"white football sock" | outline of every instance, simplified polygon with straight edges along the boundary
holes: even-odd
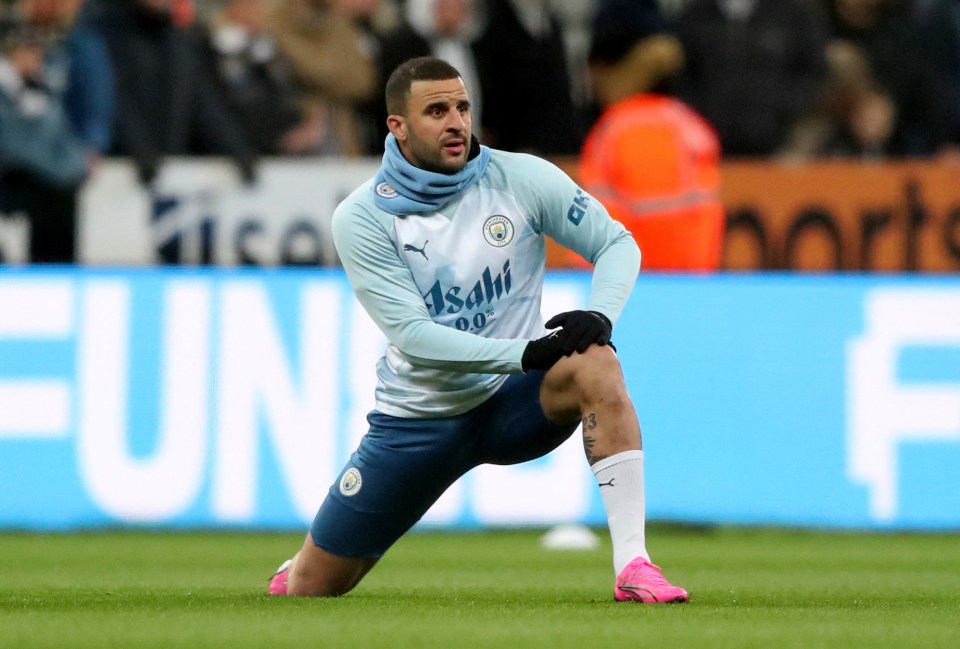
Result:
[[[639,556],[649,559],[645,544],[645,509],[643,463],[643,453],[640,449],[622,452],[599,461],[591,467],[600,487],[607,516],[613,549],[614,570],[617,576],[634,559]]]

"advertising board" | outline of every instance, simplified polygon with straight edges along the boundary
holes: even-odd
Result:
[[[61,270],[21,268],[0,271],[0,528],[50,529],[108,526],[303,528],[365,429],[376,380],[374,366],[386,342],[356,302],[341,271],[204,269]],[[956,528],[960,520],[960,279],[947,277],[754,275],[641,276],[613,336],[643,428],[649,518],[691,522],[871,528]],[[511,467],[481,467],[454,485],[428,514],[423,525],[454,527],[604,522],[602,503],[577,434],[557,451],[535,462]],[[549,274],[543,312],[549,314],[585,304],[590,277],[573,271]]]

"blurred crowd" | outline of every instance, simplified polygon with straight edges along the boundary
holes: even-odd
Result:
[[[719,156],[804,159],[960,156],[960,0],[627,0],[0,0],[0,215],[19,209],[33,215],[31,259],[69,261],[76,247],[73,223],[76,191],[106,155],[133,159],[142,183],[152,183],[167,156],[229,155],[245,183],[256,182],[258,159],[277,156],[379,156],[386,133],[383,87],[392,69],[407,58],[433,53],[459,68],[473,99],[475,130],[488,146],[549,156],[577,156],[605,109],[625,96],[652,93],[673,99],[703,119],[716,134]]]

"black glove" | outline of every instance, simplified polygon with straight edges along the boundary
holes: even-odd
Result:
[[[591,311],[572,311],[559,314],[550,319],[545,325],[549,328],[564,327],[544,337],[528,342],[521,359],[522,369],[525,373],[532,369],[546,370],[553,366],[559,359],[576,351],[582,353],[592,344],[609,345],[612,328],[610,321],[600,313]]]
[[[532,370],[546,370],[552,367],[558,360],[566,355],[562,348],[560,340],[561,332],[555,331],[546,336],[529,342],[523,352],[521,362],[523,373]]]
[[[548,329],[562,328],[559,334],[560,344],[565,356],[575,352],[584,353],[592,344],[605,345],[609,344],[612,331],[612,324],[604,315],[594,311],[575,310],[558,314],[551,318],[545,325]]]

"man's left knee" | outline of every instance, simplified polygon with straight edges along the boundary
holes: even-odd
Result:
[[[590,347],[584,353],[579,355],[584,362],[581,365],[580,371],[584,373],[591,373],[603,375],[613,375],[617,377],[622,377],[619,360],[613,348],[607,345],[597,345],[595,344]]]
[[[594,345],[582,354],[578,355],[578,362],[575,368],[575,381],[581,391],[585,394],[598,391],[608,393],[620,390],[624,385],[623,376],[619,360],[611,347],[607,346]]]
[[[606,408],[625,409],[629,404],[630,400],[625,387],[623,376],[616,353],[608,346],[593,345],[584,352],[562,358],[547,373],[541,386],[541,403],[549,420],[556,424],[564,424],[582,418],[585,408],[596,408],[601,402]]]

